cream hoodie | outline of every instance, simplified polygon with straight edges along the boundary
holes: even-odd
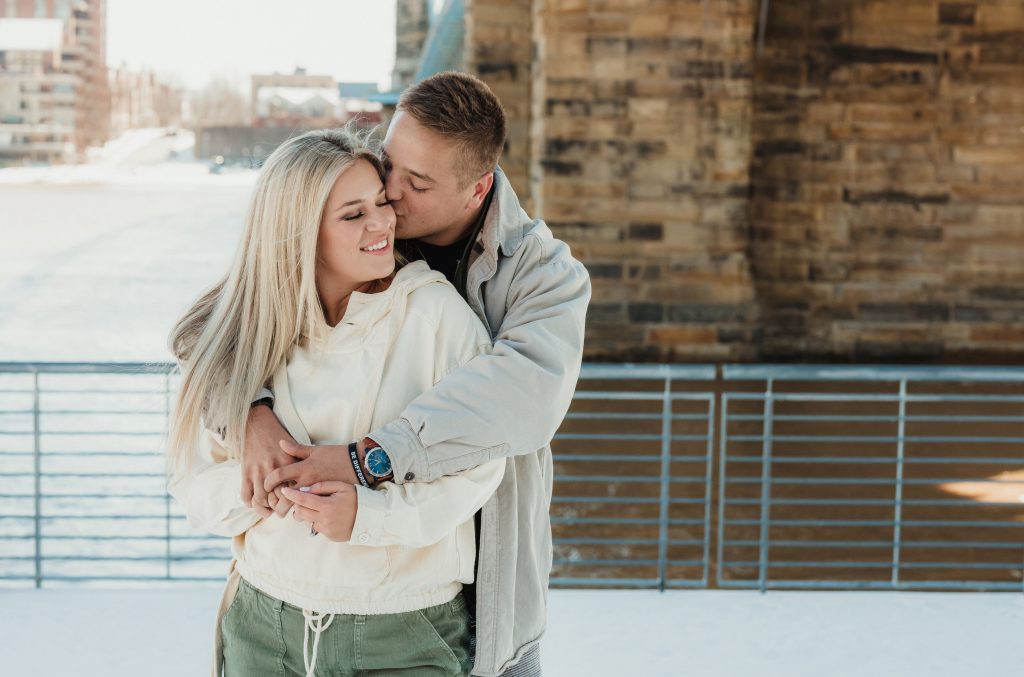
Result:
[[[492,461],[458,475],[444,476],[430,483],[384,484],[376,491],[357,486],[358,510],[351,541],[342,543],[311,535],[308,526],[289,517],[263,519],[240,500],[240,461],[231,459],[214,433],[206,431],[201,454],[187,476],[173,477],[168,490],[184,507],[191,526],[232,538],[238,573],[252,585],[285,602],[317,613],[377,614],[405,612],[448,602],[474,577],[475,545],[473,515],[487,502],[503,478],[504,459]],[[452,371],[490,348],[490,340],[480,321],[443,276],[417,261],[399,270],[389,290],[376,294],[353,294],[344,317],[323,342],[293,348],[286,365],[274,375],[275,413],[294,438],[301,444],[347,444],[398,417],[406,405]]]

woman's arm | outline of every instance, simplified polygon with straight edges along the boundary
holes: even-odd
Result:
[[[314,525],[317,531],[332,540],[366,546],[400,545],[414,548],[432,545],[449,535],[481,509],[497,488],[503,477],[506,462],[502,458],[477,467],[456,476],[449,476],[427,483],[409,483],[399,486],[387,481],[377,491],[336,481],[313,484],[306,493],[287,488],[283,491],[295,504],[295,518]]]
[[[183,506],[190,526],[219,535],[231,537],[245,532],[261,519],[260,514],[250,506],[242,502],[240,495],[242,482],[241,463],[236,459],[230,458],[216,434],[205,429],[198,458],[193,458],[191,467],[181,469],[170,478],[168,492]]]

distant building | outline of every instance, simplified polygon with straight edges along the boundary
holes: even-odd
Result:
[[[182,122],[182,91],[168,83],[162,82],[151,72],[134,72],[120,68],[111,70],[109,76],[111,95],[111,131],[116,135],[129,129],[147,127],[165,127],[180,126]]]
[[[7,120],[0,129],[0,157],[4,162],[31,161],[71,161],[82,156],[86,147],[101,144],[110,137],[110,92],[107,80],[105,41],[106,19],[105,0],[4,0],[0,7],[0,82],[0,107]],[[66,145],[70,139],[70,153]]]
[[[322,75],[309,75],[301,67],[292,74],[252,75],[253,126],[288,127],[330,127],[343,123],[348,117],[343,107],[337,84],[333,77]]]
[[[0,164],[24,162],[60,162],[73,160],[75,156],[75,125],[76,121],[75,94],[79,79],[62,69],[62,23],[55,19],[0,19]]]

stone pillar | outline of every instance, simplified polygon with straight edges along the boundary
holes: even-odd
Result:
[[[429,29],[430,7],[430,0],[396,0],[396,58],[395,67],[392,73],[392,90],[402,90],[413,82]]]

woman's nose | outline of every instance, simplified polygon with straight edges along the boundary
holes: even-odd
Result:
[[[373,218],[367,219],[367,229],[372,231],[389,230],[394,226],[396,219],[394,211],[390,204],[377,208],[376,212],[373,216]]]

